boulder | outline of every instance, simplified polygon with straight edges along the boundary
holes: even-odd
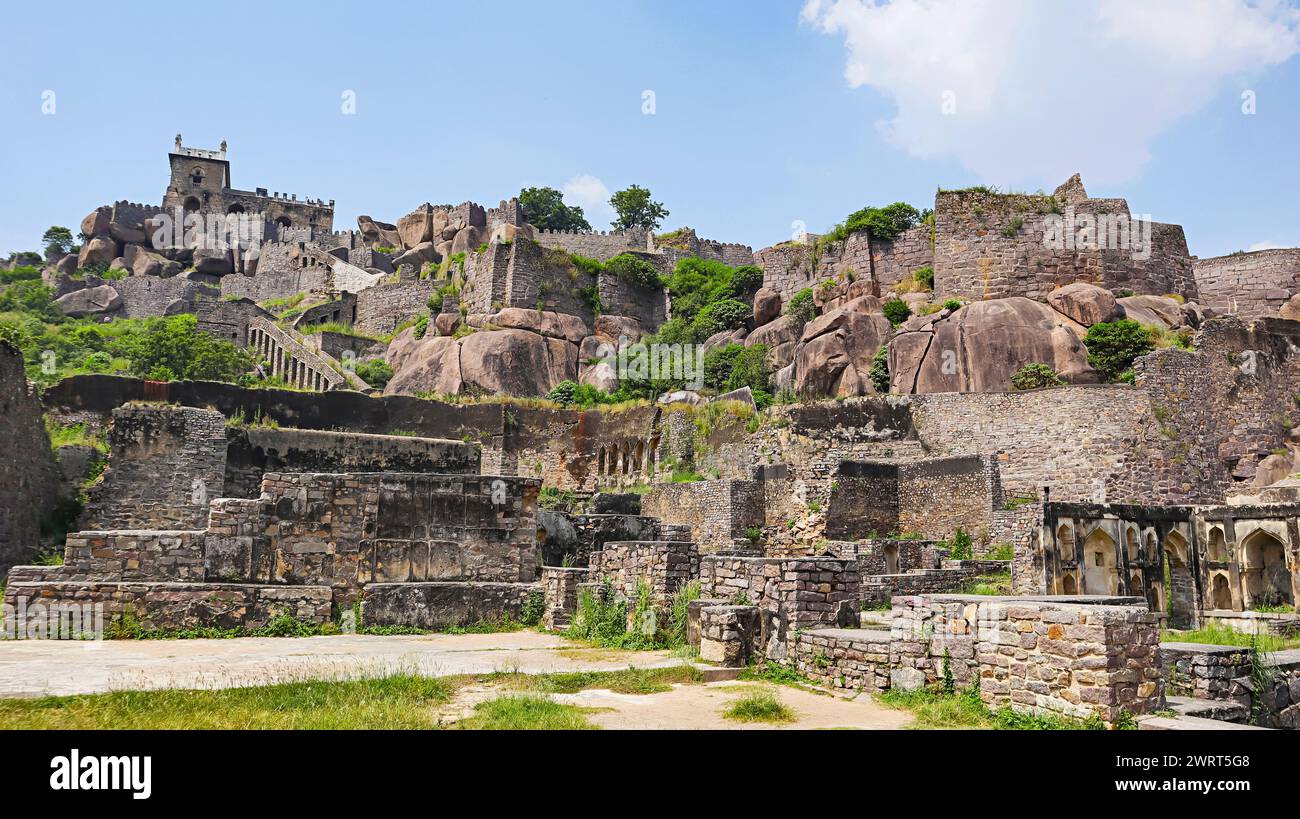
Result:
[[[746,346],[752,346],[760,343],[765,344],[770,348],[799,340],[801,329],[789,315],[780,317],[773,321],[758,327],[747,335],[744,342]]]
[[[590,335],[589,329],[581,318],[572,315],[550,311],[541,311],[512,307],[503,309],[493,314],[475,314],[467,317],[467,323],[472,327],[483,329],[522,329],[548,337],[564,339],[576,345]]]
[[[767,324],[780,316],[782,307],[782,298],[778,292],[766,287],[762,287],[755,293],[753,306],[754,326],[759,327]]]
[[[1289,451],[1271,454],[1260,460],[1257,466],[1253,482],[1255,487],[1264,487],[1274,484],[1287,478],[1295,471],[1294,456]]]
[[[69,293],[55,300],[55,302],[66,316],[81,317],[92,315],[101,315],[113,312],[121,308],[123,299],[112,286],[106,284],[95,287],[87,288]]]
[[[457,232],[452,240],[451,251],[452,255],[463,252],[467,253],[476,250],[479,245],[483,243],[481,231],[477,227],[467,226]]]
[[[427,241],[415,245],[394,257],[391,262],[394,270],[399,270],[402,265],[409,265],[417,271],[421,271],[426,263],[440,263],[442,258],[438,253],[433,243]]]
[[[620,384],[615,365],[606,360],[600,360],[593,364],[589,364],[580,358],[579,367],[579,383],[593,386],[606,392],[613,392],[617,390]]]
[[[459,313],[453,312],[443,312],[435,316],[432,323],[436,334],[442,336],[450,336],[455,330],[460,323],[460,317]]]
[[[395,227],[401,242],[401,246],[408,249],[424,243],[431,242],[433,238],[433,217],[434,209],[432,205],[426,202],[398,220]]]
[[[379,246],[396,248],[402,246],[401,238],[395,225],[375,221],[370,216],[360,215],[357,221],[359,230],[362,234],[365,244],[369,247],[375,247]]]
[[[1118,303],[1111,292],[1094,284],[1086,282],[1074,282],[1051,292],[1047,298],[1049,305],[1059,312],[1085,327],[1101,322],[1110,322],[1119,312]]]
[[[793,390],[803,396],[850,396],[867,394],[874,391],[869,373],[876,353],[889,337],[891,325],[883,315],[861,313],[848,304],[818,318],[805,327],[794,356]]]
[[[638,320],[630,317],[607,315],[600,315],[595,318],[593,334],[604,341],[617,342],[624,338],[628,343],[634,343],[643,337],[644,333]]]
[[[56,264],[55,267],[59,274],[70,276],[75,273],[78,268],[79,256],[70,254],[62,257]]]
[[[1041,303],[1022,297],[975,302],[945,317],[924,317],[929,322],[905,323],[890,344],[889,361],[892,391],[905,393],[964,392],[993,392],[1009,390],[1011,375],[1027,363],[1046,363],[1072,383],[1096,380],[1096,374],[1086,362],[1086,353],[1068,319]]]
[[[81,234],[88,237],[94,237],[107,234],[113,209],[109,206],[101,206],[86,216],[82,221],[80,227]]]
[[[121,243],[127,243],[142,244],[146,242],[147,236],[142,228],[114,222],[108,226],[108,232],[110,237]]]
[[[196,272],[207,275],[220,276],[227,275],[234,272],[234,262],[232,250],[222,250],[196,249],[193,258],[193,267]]]
[[[1284,319],[1296,321],[1300,321],[1300,292],[1289,298],[1282,306],[1279,311],[1279,316]]]
[[[1184,319],[1181,302],[1166,296],[1138,295],[1118,299],[1118,303],[1122,310],[1124,318],[1130,319],[1146,325],[1168,328],[1183,327]]]
[[[684,403],[691,405],[701,405],[707,403],[707,400],[694,391],[688,390],[678,390],[670,392],[658,396],[657,403],[664,404]]]
[[[103,236],[97,236],[84,243],[79,254],[77,264],[80,269],[93,265],[107,266],[119,255],[116,242],[110,238]]]
[[[396,372],[385,387],[386,394],[412,394],[426,392],[437,394],[457,394],[461,392],[462,386],[460,367],[460,341],[446,336],[432,336],[427,334],[421,339],[415,339],[410,328],[398,335],[389,346],[384,358]]]
[[[118,270],[129,271],[129,268],[125,259],[121,257],[117,257],[109,264],[109,270]]]
[[[742,343],[748,333],[743,327],[735,330],[722,331],[711,336],[704,341],[702,345],[702,351],[706,355],[712,350],[727,346],[731,344]]]
[[[511,243],[517,238],[535,240],[534,228],[530,225],[514,225],[507,223],[503,223],[496,226],[490,233],[487,239],[488,243]]]
[[[464,389],[469,391],[519,396],[544,396],[560,381],[577,379],[577,345],[558,338],[549,338],[525,330],[508,329],[495,331],[478,331],[460,340],[460,370]]]
[[[749,385],[741,388],[724,393],[715,397],[713,401],[736,401],[748,404],[756,409],[756,403],[753,397],[752,391]]]

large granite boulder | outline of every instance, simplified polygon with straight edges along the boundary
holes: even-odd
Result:
[[[1052,308],[1085,327],[1101,322],[1110,322],[1119,312],[1117,301],[1111,292],[1094,284],[1086,282],[1075,282],[1052,291],[1046,299]]]
[[[398,220],[395,227],[400,239],[402,247],[408,249],[427,242],[431,242],[433,238],[433,215],[435,210],[431,204],[426,202]]]
[[[1279,311],[1279,317],[1285,319],[1295,321],[1300,321],[1300,292],[1289,298],[1281,307]]]
[[[123,299],[112,286],[106,284],[72,292],[58,298],[55,303],[66,316],[79,317],[108,314],[116,311],[122,307]]]
[[[84,243],[79,254],[77,263],[79,268],[85,268],[92,265],[107,267],[119,255],[117,242],[106,236],[95,236]]]
[[[368,247],[387,247],[396,248],[402,246],[401,238],[395,225],[375,221],[370,216],[360,215],[357,221],[363,240]]]
[[[1124,318],[1130,319],[1145,325],[1161,327],[1168,329],[1184,326],[1186,321],[1182,302],[1167,296],[1137,295],[1118,299],[1118,304],[1122,310]]]
[[[794,369],[792,385],[795,392],[804,396],[852,396],[874,392],[869,374],[874,356],[888,338],[892,326],[883,314],[860,312],[863,305],[856,300],[833,310],[805,325],[793,355]]]
[[[472,314],[466,317],[466,324],[477,329],[521,329],[552,338],[562,338],[573,344],[578,344],[590,334],[585,322],[577,316],[551,311],[541,311],[515,307],[501,309],[493,314]]]
[[[891,391],[900,393],[995,392],[1010,389],[1010,376],[1027,363],[1050,364],[1068,383],[1085,383],[1097,380],[1095,372],[1087,363],[1086,353],[1073,322],[1048,306],[1023,297],[975,302],[950,314],[945,311],[933,316],[916,317],[904,323],[890,345]]]
[[[760,327],[774,320],[780,315],[782,307],[782,297],[777,291],[763,286],[755,293],[753,307],[754,327]]]
[[[578,372],[578,346],[562,338],[552,338],[523,329],[478,330],[460,339],[428,335],[418,340],[406,330],[391,343],[385,358],[396,372],[384,391],[397,394],[433,393],[542,396],[562,380],[576,380]]]
[[[234,270],[234,259],[232,250],[196,249],[193,258],[193,266],[195,271],[204,275],[219,276],[230,275]]]
[[[483,244],[483,232],[475,226],[466,226],[457,232],[452,242],[450,250],[452,255],[463,252],[467,253],[476,250],[480,244]]]
[[[86,216],[81,222],[80,231],[83,236],[96,237],[107,233],[112,215],[112,208],[108,206],[101,206]]]
[[[421,270],[426,263],[439,263],[441,258],[432,242],[426,241],[413,246],[393,258],[391,263],[394,270],[398,270],[403,265],[409,265],[417,271]]]

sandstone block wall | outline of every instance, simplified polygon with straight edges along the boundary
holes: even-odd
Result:
[[[1277,317],[1279,309],[1293,293],[1300,291],[1300,248],[1265,250],[1204,259],[1195,259],[1193,263],[1200,304],[1247,319]]]
[[[6,341],[0,339],[0,458],[4,459],[0,473],[0,572],[32,555],[39,545],[41,518],[55,507],[59,496],[59,473],[43,423],[41,403],[27,380],[21,352]]]
[[[761,528],[764,522],[763,483],[755,481],[714,480],[685,483],[657,484],[641,498],[643,513],[669,524],[685,524],[691,527],[692,539],[705,551],[731,548],[738,541],[744,541],[748,527]]]
[[[890,632],[882,630],[852,629],[815,629],[799,633],[796,638],[793,660],[795,670],[803,676],[827,688],[874,692],[887,690],[890,686]]]
[[[89,579],[109,581],[154,580],[200,582],[206,579],[203,552],[204,532],[200,531],[86,531],[69,534],[65,546],[65,560],[59,579]]]
[[[494,622],[507,617],[519,622],[531,597],[542,597],[542,586],[534,583],[484,582],[403,582],[399,583],[374,583],[367,586],[361,604],[361,620],[363,625],[382,624],[432,630],[471,625],[481,622]]]
[[[1141,604],[1108,606],[1104,597],[1094,604],[1064,599],[988,598],[957,594],[895,598],[891,665],[896,669],[913,669],[931,683],[941,680],[945,661],[959,687],[978,682],[982,700],[991,707],[1009,706],[1014,710],[1082,718],[1096,715],[1108,723],[1116,723],[1124,710],[1135,716],[1163,709],[1164,695],[1156,654],[1159,642],[1158,619]]]
[[[975,536],[988,529],[992,510],[1001,504],[1001,490],[996,462],[985,456],[967,456],[894,463],[843,461],[831,488],[826,525],[826,536],[853,540],[894,533],[914,533],[935,540],[951,538],[959,528]]]
[[[611,542],[592,555],[588,577],[609,584],[615,595],[633,602],[638,598],[638,586],[643,582],[648,585],[652,602],[659,609],[666,609],[682,586],[699,574],[700,557],[696,544],[688,542]]]
[[[127,529],[198,530],[206,525],[209,500],[219,496],[224,485],[226,458],[226,419],[218,412],[198,408],[151,405],[133,405],[115,409],[108,439],[110,450],[109,464],[100,482],[89,490],[81,527],[88,530],[118,530]]]

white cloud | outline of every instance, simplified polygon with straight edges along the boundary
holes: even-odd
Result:
[[[955,159],[983,180],[996,184],[1053,187],[1077,169],[1088,183],[1108,184],[1133,178],[1149,158],[1149,144],[1182,117],[1199,110],[1225,88],[1246,89],[1229,84],[1285,61],[1300,51],[1300,10],[1273,0],[1248,4],[1243,0],[1102,0],[1093,4],[1009,0],[807,0],[800,17],[823,33],[843,36],[848,54],[845,75],[850,87],[871,86],[894,100],[896,116],[875,124],[887,142],[921,159]],[[942,106],[948,91],[956,113],[945,114]]]
[[[1247,249],[1252,252],[1262,250],[1283,248],[1288,246],[1269,240],[1252,243]]]
[[[588,174],[580,174],[567,181],[563,188],[563,196],[567,204],[581,206],[588,220],[596,230],[607,229],[609,223],[615,216],[614,210],[609,204],[611,193],[603,181],[598,177]]]

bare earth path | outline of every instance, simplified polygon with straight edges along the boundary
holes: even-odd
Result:
[[[44,640],[0,641],[0,697],[96,693],[117,689],[226,688],[310,679],[347,679],[378,671],[408,671],[439,676],[513,670],[528,673],[590,670],[594,671],[672,665],[681,662],[667,651],[622,652],[587,648],[556,636],[530,631],[484,634],[398,636],[343,635],[301,638],[258,638],[159,640],[64,641]]]

